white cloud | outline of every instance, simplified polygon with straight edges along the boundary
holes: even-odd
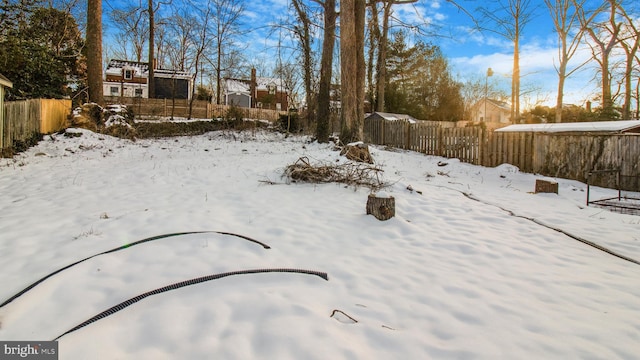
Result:
[[[533,42],[521,45],[520,60],[520,70],[522,86],[528,86],[537,90],[529,96],[545,100],[544,105],[555,106],[558,81],[558,76],[554,66],[557,62],[557,47]],[[463,56],[450,59],[451,64],[455,70],[460,72],[462,77],[484,75],[490,66],[494,72],[494,76],[492,80],[503,88],[510,89],[510,82],[513,66],[513,53],[505,51],[482,54],[467,57]],[[565,84],[564,93],[564,103],[584,104],[585,100],[593,97],[598,91],[598,84],[593,81],[593,68],[585,67],[568,78]],[[590,58],[590,51],[586,48],[581,48],[569,63],[570,71]]]

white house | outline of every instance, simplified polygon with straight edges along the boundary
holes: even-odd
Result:
[[[258,77],[256,75],[255,69],[251,69],[251,78],[247,80],[227,78],[224,83],[224,97],[226,105],[233,105],[241,107],[254,108],[260,108],[281,111],[288,109],[288,95],[286,88],[281,80],[276,78]]]
[[[134,97],[149,98],[148,82],[149,74],[149,68],[148,63],[111,59],[105,72],[105,79],[103,83],[104,96],[123,97]],[[166,99],[174,98],[179,99],[191,99],[192,93],[194,75],[189,72],[169,69],[154,69],[154,80],[155,98]]]
[[[484,122],[484,123],[502,126],[509,124],[511,124],[511,108],[509,103],[493,99],[489,99],[485,98],[476,103],[473,107],[472,121],[478,123]]]

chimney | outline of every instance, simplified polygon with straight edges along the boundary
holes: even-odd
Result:
[[[251,103],[251,107],[254,108],[256,107],[257,84],[256,77],[256,70],[257,69],[253,68],[251,70],[250,89]]]

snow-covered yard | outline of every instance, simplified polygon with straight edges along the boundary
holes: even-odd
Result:
[[[51,272],[92,255],[153,236],[182,232],[213,231],[162,238],[89,259],[54,275],[0,309],[0,340],[51,340],[114,305],[163,286],[203,276],[252,269],[303,269],[328,273],[328,281],[314,275],[278,272],[234,275],[154,295],[59,338],[60,359],[628,359],[638,358],[640,347],[640,265],[591,247],[567,235],[590,241],[632,259],[640,260],[640,218],[585,206],[585,183],[559,179],[559,194],[532,194],[537,176],[521,173],[511,165],[485,168],[416,153],[370,148],[390,187],[384,190],[396,200],[396,217],[382,223],[364,212],[369,189],[335,184],[291,183],[281,176],[285,167],[305,155],[312,162],[341,164],[348,161],[328,144],[308,143],[304,137],[286,137],[266,132],[213,132],[201,136],[132,141],[113,138],[83,130],[71,130],[81,137],[47,136],[39,145],[12,159],[0,159],[0,303]],[[595,189],[595,196],[611,194],[611,190]],[[268,249],[237,234],[269,245]]]

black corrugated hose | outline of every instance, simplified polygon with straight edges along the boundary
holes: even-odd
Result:
[[[45,276],[38,280],[0,304],[0,308],[5,306],[47,279],[69,268],[92,258],[99,256],[126,249],[136,245],[152,241],[171,237],[194,234],[213,233],[238,237],[243,239],[260,245],[266,249],[270,249],[270,246],[261,242],[242,235],[227,232],[215,231],[193,231],[189,232],[182,232],[159,235],[147,238],[96,254],[70,264],[59,269]]]
[[[298,273],[318,276],[328,281],[328,275],[323,272],[309,270],[282,268],[274,269],[255,269],[229,272],[205,276],[176,283],[147,292],[127,300],[104,311],[65,332],[53,339],[55,341],[68,334],[84,327],[90,324],[115,313],[147,297],[188,286],[222,278],[227,276],[248,274],[267,273]]]

